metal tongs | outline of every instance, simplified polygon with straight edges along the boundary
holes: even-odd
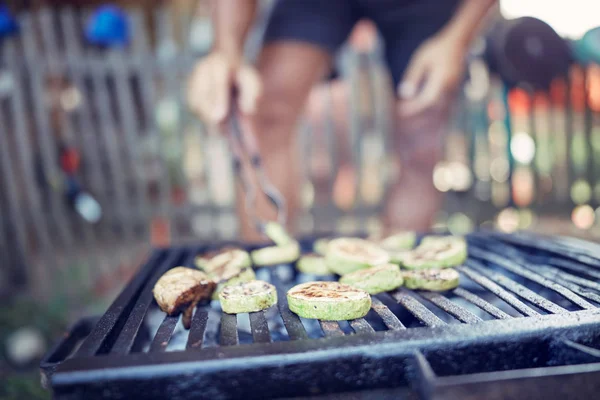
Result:
[[[244,192],[246,213],[249,216],[259,232],[263,232],[266,224],[258,215],[256,206],[257,198],[257,188],[254,182],[251,172],[244,167],[244,154],[247,156],[250,168],[254,170],[258,179],[259,188],[266,196],[275,207],[277,211],[277,220],[281,225],[285,225],[287,216],[285,199],[279,191],[270,181],[265,172],[254,133],[248,125],[240,123],[239,112],[237,104],[237,92],[233,91],[231,99],[231,106],[227,121],[228,129],[227,135],[233,157],[233,163],[234,173],[241,182]]]

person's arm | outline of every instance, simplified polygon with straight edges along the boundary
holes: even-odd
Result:
[[[405,117],[411,117],[435,106],[448,93],[453,91],[459,83],[463,74],[465,56],[469,45],[477,33],[481,23],[488,12],[498,0],[463,0],[452,18],[440,32],[421,45],[412,57],[409,65],[398,88],[399,97],[403,100],[400,106],[400,114]]]
[[[236,87],[238,92],[237,102],[242,113],[249,115],[253,114],[262,91],[261,79],[254,67],[243,60],[243,52],[246,38],[254,19],[258,0],[211,0],[211,10],[215,36],[215,42],[210,54],[200,60],[191,74],[188,86],[188,102],[191,109],[206,122],[212,125],[217,125],[223,122],[230,110],[232,86]]]
[[[257,7],[257,0],[212,0],[212,16],[215,32],[215,50],[220,52],[238,62],[240,61],[242,55],[246,37],[254,20]]]
[[[479,26],[491,8],[498,0],[463,0],[453,17],[443,30],[442,34],[446,35],[466,47],[472,41],[479,30]]]

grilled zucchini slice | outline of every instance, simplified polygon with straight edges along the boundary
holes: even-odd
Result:
[[[317,239],[313,244],[313,251],[317,254],[322,256],[326,255],[329,243],[332,239],[328,238],[320,238],[322,239]]]
[[[256,280],[248,282],[224,287],[219,294],[219,298],[223,312],[230,314],[234,314],[260,311],[268,308],[277,303],[277,294],[275,286],[267,282]]]
[[[298,243],[294,241],[284,246],[270,246],[255,250],[250,254],[254,265],[261,266],[269,266],[281,264],[287,264],[292,263],[298,259],[300,255],[300,247]]]
[[[375,244],[364,239],[352,238],[339,238],[333,240],[329,243],[326,258],[327,265],[330,270],[340,275],[344,275],[359,270],[382,264],[388,263],[389,259],[388,253]]]
[[[311,253],[300,257],[296,264],[297,269],[301,272],[306,274],[310,274],[320,276],[333,274],[332,273],[327,266],[324,257],[314,253]]]
[[[395,251],[408,250],[413,248],[416,242],[417,237],[415,232],[409,232],[400,232],[386,237],[378,242],[379,246],[386,250],[391,251]]]
[[[371,268],[360,270],[347,274],[340,278],[340,282],[363,290],[372,295],[393,290],[399,287],[403,284],[403,277],[398,265],[392,264],[383,264],[385,265],[376,266]]]
[[[337,282],[309,282],[294,286],[287,293],[287,298],[290,310],[301,317],[306,318],[335,321],[342,320],[350,320],[364,317],[368,312],[371,306],[371,300],[370,296],[366,291],[344,284]]]
[[[404,282],[404,286],[410,289],[420,289],[432,291],[446,291],[458,287],[459,283],[459,273],[453,269],[424,269],[426,270],[410,271],[403,271]]]
[[[467,258],[467,248],[464,241],[451,239],[452,240],[440,240],[430,241],[422,244],[414,250],[403,256],[402,266],[407,269],[415,269],[444,268],[458,266],[465,262]]]

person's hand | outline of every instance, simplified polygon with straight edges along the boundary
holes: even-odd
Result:
[[[245,115],[251,115],[255,112],[258,99],[262,91],[262,86],[260,76],[254,67],[219,52],[213,52],[198,62],[191,75],[188,84],[188,103],[191,109],[195,113],[205,122],[212,125],[221,124],[229,113],[231,97],[233,86],[237,89],[237,100],[240,111]]]
[[[422,44],[413,55],[401,82],[398,87],[398,94],[401,101],[399,105],[399,115],[406,118],[413,117],[435,107],[444,97],[452,93],[460,82],[464,68],[464,59],[466,52],[466,47],[461,41],[442,33],[430,39]]]

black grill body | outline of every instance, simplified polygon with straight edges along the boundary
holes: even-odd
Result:
[[[180,264],[192,267],[195,255],[225,243],[157,249],[101,318],[81,321],[42,361],[42,374],[57,399],[218,399],[233,398],[258,399],[307,396],[326,398],[425,398],[430,399],[598,398],[600,389],[600,246],[572,239],[546,238],[525,234],[477,233],[469,236],[469,260],[460,268],[461,286],[444,294],[404,290],[373,296],[373,308],[365,318],[341,323],[300,319],[288,309],[284,292],[296,283],[313,278],[296,273],[292,265],[257,269],[258,278],[272,281],[278,289],[279,304],[266,311],[235,316],[221,313],[216,305],[198,306],[189,332],[182,329],[178,317],[168,317],[158,309],[151,292],[154,283],[167,270]],[[303,248],[310,249],[313,240],[302,240]]]

